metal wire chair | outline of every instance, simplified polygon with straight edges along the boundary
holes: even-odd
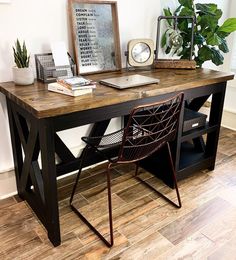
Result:
[[[181,201],[176,180],[176,176],[169,144],[169,142],[174,140],[177,132],[180,112],[181,110],[183,99],[183,93],[181,93],[167,100],[160,102],[135,107],[131,112],[126,127],[118,131],[102,136],[82,137],[82,140],[87,144],[83,152],[80,166],[72,192],[70,200],[70,205],[72,209],[107,246],[111,247],[114,241],[113,236],[112,206],[111,193],[111,188],[110,169],[112,165],[117,164],[135,163],[136,165],[135,176],[137,176],[139,161],[151,155],[165,145],[167,145],[170,165],[172,170],[172,177],[178,201],[178,205],[145,182],[144,183],[153,189],[170,203],[179,208],[181,207]],[[109,216],[110,238],[110,243],[72,204],[79,178],[88,150],[92,148],[108,160],[107,171],[108,204]],[[117,147],[119,148],[116,157],[111,157],[105,153],[106,148]]]

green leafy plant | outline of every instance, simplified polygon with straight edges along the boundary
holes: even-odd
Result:
[[[197,66],[201,67],[204,62],[210,59],[214,64],[219,65],[223,64],[224,58],[222,53],[227,53],[229,49],[225,38],[232,32],[236,30],[236,18],[228,18],[222,25],[218,25],[218,22],[222,15],[222,10],[218,9],[217,5],[213,3],[203,4],[197,3],[196,5],[193,0],[178,0],[179,5],[176,10],[172,12],[169,8],[163,9],[165,16],[192,16],[195,18],[194,29],[194,37],[192,58],[196,61]],[[174,20],[168,19],[166,23],[167,27],[161,39],[161,46],[164,50],[166,54],[170,53],[174,55],[180,56],[181,59],[185,59],[190,57],[191,37],[191,28],[189,19],[178,19],[177,30],[174,30]],[[175,48],[175,46],[170,44],[170,39],[174,37],[173,33],[177,34],[179,42],[183,45]]]
[[[16,65],[18,68],[22,68],[29,67],[29,61],[30,57],[27,52],[27,47],[26,49],[25,41],[23,41],[22,47],[18,39],[17,40],[15,44],[15,47],[13,47],[14,54],[14,58]]]

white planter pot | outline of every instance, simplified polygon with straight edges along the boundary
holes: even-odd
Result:
[[[34,76],[33,71],[31,67],[23,68],[21,68],[13,67],[13,81],[14,81],[16,85],[29,85],[33,83],[34,81]]]

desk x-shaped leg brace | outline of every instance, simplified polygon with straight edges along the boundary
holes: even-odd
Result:
[[[8,112],[10,127],[16,179],[17,187],[19,196],[28,203],[47,230],[49,238],[53,245],[57,246],[61,244],[58,206],[57,189],[57,176],[73,171],[77,170],[80,164],[81,157],[76,158],[62,141],[55,131],[53,122],[50,118],[38,119],[34,117],[16,104],[7,99]],[[89,135],[103,135],[110,121],[110,119],[95,123]],[[84,166],[87,166],[95,163],[101,161],[101,157],[93,154],[89,154],[90,155]],[[62,160],[56,166],[55,159],[55,153]],[[41,168],[38,161],[39,154],[41,157]]]
[[[26,111],[22,109],[9,100],[7,100],[8,112],[10,127],[13,153],[17,187],[19,196],[27,201],[45,227],[48,231],[48,236],[54,246],[60,245],[60,233],[58,209],[57,194],[56,172],[55,159],[55,136],[53,127],[49,120],[42,119],[38,120]],[[42,167],[40,168],[38,161],[39,153],[41,153],[41,157]]]

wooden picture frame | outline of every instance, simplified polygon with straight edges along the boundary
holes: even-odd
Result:
[[[118,21],[117,2],[113,1],[85,0],[68,0],[68,7],[72,30],[72,36],[78,75],[79,74],[86,74],[120,70],[121,68],[120,42]]]

